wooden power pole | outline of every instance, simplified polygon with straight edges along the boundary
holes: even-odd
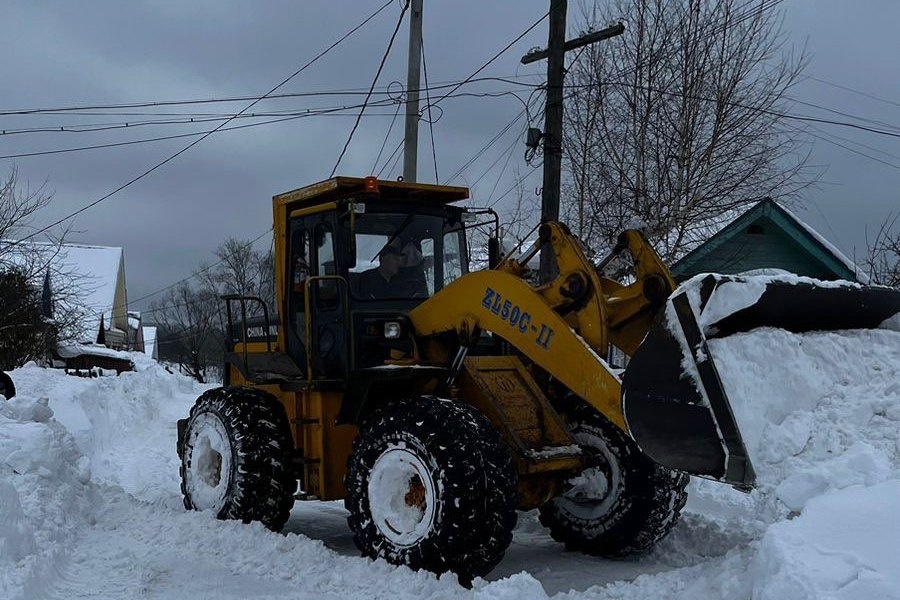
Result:
[[[541,222],[559,220],[563,127],[563,92],[565,73],[565,53],[570,50],[584,46],[619,35],[624,32],[624,26],[620,23],[599,31],[589,33],[569,41],[565,41],[566,25],[567,0],[550,0],[550,17],[548,43],[547,49],[532,52],[521,58],[522,64],[527,64],[547,58],[547,85],[545,111],[545,123],[543,135],[543,181]],[[553,267],[550,252],[541,250],[540,278],[542,282],[547,282],[553,277]]]
[[[420,80],[422,47],[422,22],[423,0],[411,0],[407,86],[407,93],[405,127],[403,180],[414,183],[417,179],[417,153],[418,137]]]

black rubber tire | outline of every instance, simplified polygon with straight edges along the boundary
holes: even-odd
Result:
[[[582,501],[586,509],[580,516],[571,509],[580,503],[558,496],[540,508],[540,522],[548,528],[553,539],[564,544],[567,549],[610,558],[624,558],[647,553],[676,525],[687,498],[686,487],[689,481],[689,475],[660,466],[643,454],[633,440],[593,409],[580,405],[569,413],[569,430],[576,438],[584,451],[594,458],[594,465],[604,473],[609,488],[601,499]],[[596,507],[595,514],[584,515],[592,507]],[[609,461],[614,460],[617,464],[610,468]]]
[[[186,509],[199,509],[191,495],[188,482],[188,470],[192,468],[192,434],[201,415],[213,416],[224,426],[230,444],[232,461],[222,506],[216,513],[217,518],[241,520],[246,523],[257,520],[273,531],[280,531],[289,517],[297,487],[296,476],[291,467],[293,441],[284,408],[274,396],[262,390],[246,387],[223,387],[210,390],[200,396],[191,410],[185,430],[181,469],[181,488]]]
[[[362,426],[349,461],[345,505],[349,512],[348,523],[354,534],[354,540],[363,555],[438,573],[454,571],[464,583],[473,577],[487,574],[499,563],[512,539],[512,532],[517,520],[517,476],[507,449],[487,418],[473,407],[453,401],[429,396],[392,403],[376,411]],[[382,534],[372,515],[369,500],[369,484],[372,467],[387,449],[398,447],[413,453],[427,465],[435,488],[434,517],[422,538],[410,545],[398,545]]]
[[[2,395],[8,400],[12,399],[16,395],[16,391],[14,383],[11,378],[7,373],[0,371],[0,395]]]

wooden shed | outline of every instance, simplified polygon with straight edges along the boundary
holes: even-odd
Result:
[[[867,283],[869,279],[856,265],[820,234],[790,211],[768,197],[753,206],[706,241],[672,265],[672,272],[679,281],[700,273],[717,273],[734,274],[759,269],[772,268],[824,280],[846,280]]]

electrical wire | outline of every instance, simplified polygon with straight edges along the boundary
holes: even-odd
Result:
[[[358,107],[349,106],[340,108],[324,110],[319,112],[304,112],[296,115],[228,127],[222,126],[211,130],[138,139],[119,142],[114,142],[57,149],[28,152],[6,155],[0,155],[0,159],[9,159],[42,156],[109,148],[177,139],[199,136],[207,136],[213,133],[243,129],[278,123],[288,122],[310,117],[333,116],[343,116],[347,117],[355,115],[343,115],[338,113],[347,110],[351,110]],[[376,114],[370,113],[366,116],[391,116],[391,114]]]
[[[527,112],[523,109],[512,118],[508,123],[471,157],[452,174],[447,180],[448,184],[458,177],[476,161],[513,127]]]
[[[167,117],[171,113],[99,113],[93,111],[135,108],[142,108],[238,102],[253,100],[258,96],[243,95],[217,98],[146,101],[134,103],[117,103],[60,107],[33,108],[0,110],[0,116],[17,116],[42,114],[79,115],[120,115],[143,114],[147,115],[160,114]],[[533,76],[529,74],[516,74],[518,75],[494,76],[437,82],[431,88],[420,88],[418,92],[435,91],[448,88],[458,88],[461,83],[498,82],[514,85],[530,86],[530,84],[515,80]],[[366,88],[346,88],[348,89],[326,90],[273,94],[267,96],[264,100],[329,96],[368,95]],[[373,95],[390,95],[391,91],[387,88],[373,91]]]
[[[228,120],[206,133],[186,146],[150,168],[96,200],[45,227],[40,229],[20,240],[16,243],[32,238],[86,211],[139,181],[173,160],[218,131],[232,121]],[[373,19],[391,4],[393,0],[388,0],[372,14],[344,35],[276,85],[267,92],[250,103],[235,116],[242,114],[270,95],[274,93],[320,59],[337,46]]]
[[[547,12],[524,31],[491,57],[488,61],[483,64],[468,77],[453,87],[450,91],[436,100],[433,104],[437,105],[452,94],[461,87],[473,81],[478,74],[490,65],[545,20],[549,17],[550,12]]]
[[[355,122],[332,170],[329,178],[334,176],[349,146],[362,118],[369,100],[380,76],[401,26],[405,15],[409,7],[409,0],[405,1],[396,25],[377,69],[371,85]]]
[[[388,158],[382,167],[375,176],[380,179],[382,175],[391,163],[394,158],[400,151],[403,147],[405,139],[401,138],[394,150]]]
[[[374,172],[380,160],[386,145],[403,104],[404,103],[398,102],[396,110],[391,121],[380,148],[371,171]]]
[[[257,242],[274,231],[271,227],[260,235],[243,245],[233,253],[213,263],[195,271],[190,275],[175,282],[153,291],[138,298],[127,301],[127,303],[132,305],[157,295],[195,278],[200,275],[209,271],[223,263],[238,252],[251,247]],[[113,310],[128,307],[121,305],[113,308]],[[155,312],[155,309],[147,310],[140,312]]]
[[[334,109],[340,110],[358,108],[360,104],[354,105],[337,105],[287,109],[274,111],[245,113],[238,115],[234,113],[220,114],[203,113],[178,115],[183,118],[158,119],[105,123],[91,123],[68,125],[54,125],[0,130],[0,136],[5,136],[40,133],[91,133],[124,129],[133,129],[150,126],[191,125],[226,120],[230,118],[239,119],[246,119],[270,117],[293,116]],[[376,101],[378,106],[388,106],[396,102],[390,99]]]
[[[424,40],[421,40],[421,52],[425,82],[426,98],[426,107],[428,115],[428,120],[435,179],[435,184],[439,184],[438,166],[437,166],[435,142],[434,131],[434,120],[432,117],[432,107],[430,97],[427,63],[425,49]]]
[[[888,99],[847,86],[816,77],[812,76],[808,76],[805,78],[814,81],[839,89],[846,91],[874,100],[890,105],[900,107],[900,102]]]
[[[136,139],[119,142],[113,142],[64,148],[58,148],[5,155],[0,155],[0,159],[24,158],[84,151],[155,142],[204,135],[211,131],[204,131]],[[273,114],[283,114],[289,116],[247,124],[228,127],[222,126],[214,132],[228,131],[296,120],[301,118],[326,116],[357,117],[358,115],[343,114],[343,112],[360,108],[361,104],[331,108],[315,109],[308,109],[295,113],[286,112]],[[507,91],[502,92],[463,92],[455,94],[451,97],[502,97],[511,94]],[[384,107],[398,104],[390,98],[369,103],[368,107]],[[394,117],[393,113],[370,113],[363,115],[365,117]],[[237,115],[230,119],[242,118],[247,115]],[[130,129],[127,125],[119,129]],[[184,122],[190,124],[200,121]],[[256,117],[262,116],[255,113]]]

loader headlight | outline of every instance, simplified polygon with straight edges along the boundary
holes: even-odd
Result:
[[[397,339],[401,337],[402,328],[400,323],[396,321],[388,321],[384,323],[384,337],[387,339]]]

